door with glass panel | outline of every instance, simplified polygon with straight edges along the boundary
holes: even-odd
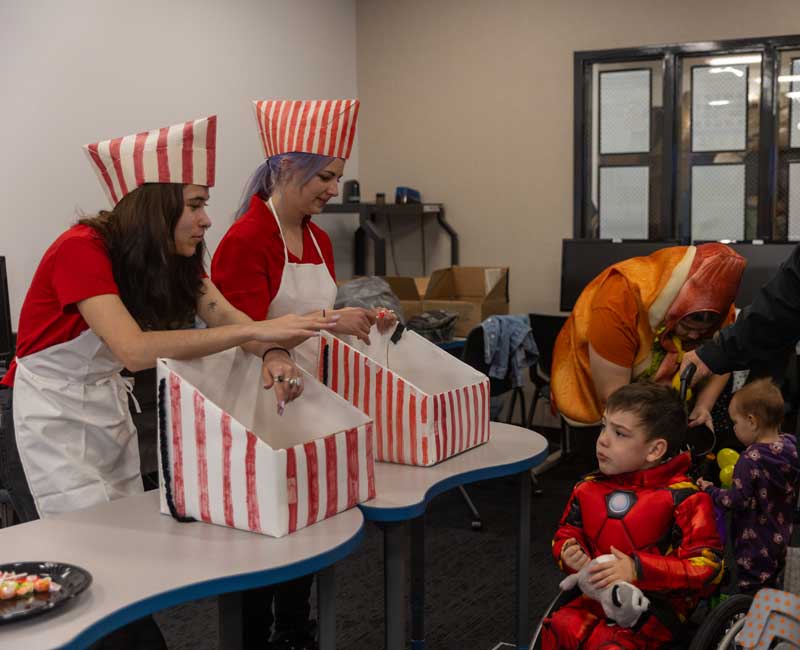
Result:
[[[677,147],[676,208],[679,236],[683,241],[726,240],[747,240],[757,238],[758,220],[758,190],[762,55],[756,52],[725,55],[687,55],[679,57],[677,64],[677,82],[676,113],[678,138]]]
[[[588,180],[589,190],[585,195],[584,213],[588,218],[587,236],[606,239],[647,239],[662,236],[649,216],[659,211],[662,185],[663,102],[662,98],[663,76],[663,60],[644,60],[622,63],[602,63],[591,66],[590,86],[588,95],[591,99],[590,117],[586,125],[589,132],[591,169]]]
[[[800,48],[779,50],[778,58],[777,97],[777,199],[772,235],[774,239],[787,239],[791,241],[800,241]]]

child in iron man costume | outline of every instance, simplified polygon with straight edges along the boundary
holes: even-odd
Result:
[[[575,486],[553,541],[553,554],[558,566],[568,573],[577,571],[597,555],[612,553],[617,560],[591,567],[593,585],[601,589],[623,580],[638,586],[652,603],[633,628],[623,628],[606,619],[600,603],[580,595],[544,620],[542,643],[543,650],[583,649],[588,650],[647,650],[667,647],[691,614],[700,598],[712,594],[721,578],[723,546],[717,531],[711,499],[687,477],[691,455],[679,452],[687,424],[683,403],[671,388],[650,383],[635,383],[620,388],[609,397],[596,447],[599,471],[588,475]]]

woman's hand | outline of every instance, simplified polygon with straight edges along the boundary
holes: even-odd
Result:
[[[252,338],[257,341],[280,344],[282,346],[291,348],[301,343],[310,337],[316,336],[321,329],[327,330],[338,329],[338,322],[341,318],[334,314],[328,314],[324,319],[322,316],[289,314],[284,316],[263,321],[252,322],[253,330]]]
[[[299,369],[286,351],[281,348],[275,348],[266,352],[263,359],[262,374],[265,389],[274,388],[278,407],[278,414],[282,415],[286,404],[300,396],[303,391],[302,377]]]
[[[370,344],[369,334],[371,327],[375,324],[377,317],[374,310],[357,307],[347,307],[330,312],[330,314],[338,317],[336,332],[338,334],[353,335],[368,345]]]
[[[383,334],[394,329],[398,321],[397,316],[393,310],[384,308],[379,308],[374,310],[373,309],[379,333]]]
[[[689,427],[696,427],[704,425],[708,427],[714,433],[714,423],[709,409],[702,405],[697,404],[689,415]]]
[[[580,569],[591,560],[579,544],[575,538],[568,538],[562,547],[561,556],[561,560],[567,567],[576,572]]]
[[[617,582],[624,581],[633,584],[636,579],[636,571],[634,559],[612,546],[610,550],[616,559],[608,562],[599,563],[589,569],[589,573],[591,574],[590,583],[598,589],[603,589]]]

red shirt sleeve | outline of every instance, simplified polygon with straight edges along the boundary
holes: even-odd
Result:
[[[111,261],[104,244],[99,237],[71,237],[62,241],[54,255],[52,280],[57,299],[63,311],[74,310],[76,303],[93,296],[109,294],[119,295],[119,290],[113,276]]]
[[[212,259],[211,272],[211,280],[231,304],[254,320],[265,320],[271,300],[275,292],[271,286],[268,270],[268,252],[252,242],[229,233],[220,243]]]
[[[591,321],[588,330],[589,343],[600,356],[610,362],[626,368],[632,367],[640,344],[637,330],[638,312],[638,305],[626,279],[618,273],[611,273],[598,288],[592,304]]]

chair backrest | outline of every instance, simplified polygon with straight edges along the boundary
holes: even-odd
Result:
[[[483,327],[479,324],[469,332],[465,342],[462,354],[462,361],[472,367],[488,376],[489,368],[485,361],[485,348]],[[511,379],[508,375],[503,379],[490,378],[490,396],[494,397],[502,394],[512,389]]]
[[[5,257],[0,256],[0,366],[7,366],[13,356],[14,350],[14,345],[11,321],[9,291],[6,270]]]
[[[549,378],[553,359],[553,351],[555,343],[559,333],[568,317],[561,315],[552,315],[532,313],[529,316],[531,324],[531,330],[539,352],[538,368],[540,369],[540,373]],[[531,368],[531,378],[533,379],[536,372],[536,368]]]

